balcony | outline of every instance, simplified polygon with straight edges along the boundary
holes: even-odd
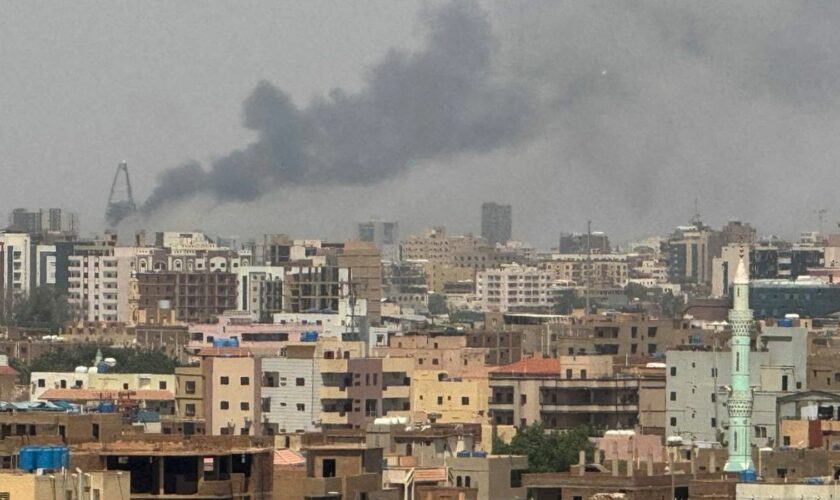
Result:
[[[322,385],[319,394],[321,399],[335,399],[342,400],[348,398],[346,388],[341,386],[326,386]]]
[[[403,398],[407,399],[410,398],[410,386],[403,385],[401,386],[390,386],[386,388],[383,392],[383,398]]]
[[[320,411],[320,417],[321,425],[344,425],[348,424],[348,419],[347,412],[334,412]]]
[[[319,361],[320,369],[321,373],[347,373],[348,369],[348,363],[346,359],[320,359]]]

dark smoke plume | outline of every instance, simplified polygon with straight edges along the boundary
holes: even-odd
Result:
[[[488,20],[476,4],[469,2],[453,2],[438,9],[425,19],[427,38],[425,49],[415,53],[392,51],[377,65],[371,68],[363,90],[351,94],[335,88],[328,97],[318,98],[304,109],[297,108],[286,93],[262,81],[244,103],[244,126],[258,132],[257,141],[214,162],[208,171],[195,161],[166,171],[160,175],[158,185],[143,206],[144,211],[152,212],[169,202],[175,202],[197,194],[211,194],[221,201],[242,201],[254,199],[281,186],[313,184],[371,184],[403,172],[415,162],[464,153],[485,152],[513,143],[523,134],[533,106],[527,94],[519,89],[494,81],[492,70],[494,40]]]

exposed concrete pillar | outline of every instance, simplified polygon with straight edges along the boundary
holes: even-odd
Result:
[[[586,467],[585,460],[585,451],[581,450],[579,453],[579,475],[583,476],[585,472],[585,465]]]
[[[709,470],[710,474],[716,472],[716,457],[714,452],[715,450],[714,449],[710,449]]]
[[[654,474],[654,461],[653,454],[649,453],[646,460],[646,471],[648,476],[653,476]]]
[[[158,459],[158,475],[159,495],[164,495],[164,473],[165,469],[164,466],[164,462],[165,458],[161,455]]]
[[[614,456],[612,459],[612,475],[614,476],[618,476],[619,474],[619,462],[618,458]]]

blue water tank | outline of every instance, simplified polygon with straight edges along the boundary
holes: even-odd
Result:
[[[229,346],[230,347],[239,347],[239,342],[238,338],[232,338],[228,340]]]
[[[792,319],[779,319],[776,324],[780,327],[792,327],[793,323]]]
[[[487,457],[487,452],[483,451],[474,451],[472,454],[473,457],[483,458]]]
[[[23,470],[28,471],[32,471],[36,468],[35,463],[36,453],[34,448],[30,447],[24,447],[19,449],[19,454],[18,467]]]
[[[304,342],[316,342],[318,338],[318,333],[315,331],[306,331],[301,334],[300,340]]]
[[[61,451],[60,462],[60,466],[65,469],[69,468],[69,460],[70,456],[69,449],[65,447],[62,447],[58,449],[62,450]]]
[[[470,451],[460,451],[458,452],[457,453],[457,457],[461,457],[462,458],[466,457],[470,457],[471,453]]]
[[[51,456],[51,469],[59,469],[62,467],[63,459],[63,447],[54,447],[50,448]]]
[[[226,339],[214,339],[213,342],[213,346],[214,348],[218,348],[225,347]]]
[[[51,448],[37,448],[35,456],[35,464],[37,469],[53,469],[53,453]]]
[[[757,479],[757,474],[755,470],[746,470],[748,471],[743,471],[739,473],[739,479],[743,482],[755,482]]]

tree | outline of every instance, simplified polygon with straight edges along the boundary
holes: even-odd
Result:
[[[2,324],[6,326],[16,326],[32,328],[41,328],[56,332],[61,328],[70,317],[70,310],[66,295],[53,286],[45,285],[33,289],[28,296],[16,300],[9,311],[2,317]]]
[[[439,315],[448,314],[449,311],[448,308],[445,295],[432,293],[428,295],[428,309],[430,314],[435,315]]]
[[[585,451],[588,457],[592,457],[594,446],[589,439],[593,429],[584,426],[565,431],[552,430],[547,432],[542,423],[535,423],[530,426],[519,428],[509,444],[495,438],[493,446],[494,453],[501,454],[528,455],[529,472],[563,472],[568,471],[571,465],[578,463],[580,451]]]
[[[76,345],[59,346],[34,359],[27,365],[20,363],[13,367],[20,372],[20,378],[23,383],[28,383],[30,373],[43,371],[54,372],[71,372],[78,366],[91,366],[95,360],[97,351],[101,350],[103,358],[113,358],[118,362],[109,370],[115,373],[135,373],[172,374],[178,365],[177,361],[160,350],[141,348],[116,348],[94,343],[85,343]]]

